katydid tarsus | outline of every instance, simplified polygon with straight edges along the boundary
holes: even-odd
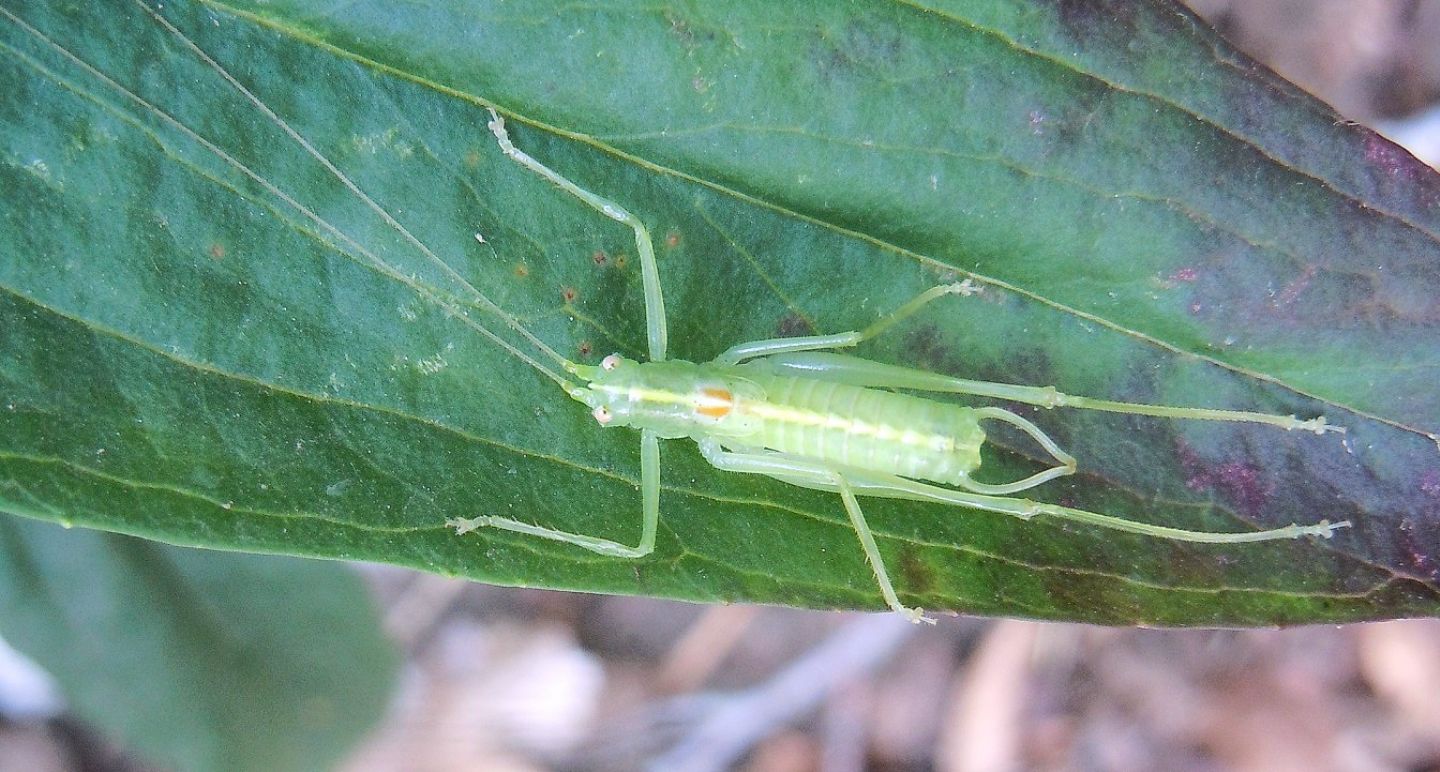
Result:
[[[567,395],[589,407],[598,425],[638,429],[641,443],[641,537],[635,545],[494,516],[449,520],[459,533],[490,527],[563,542],[605,555],[636,560],[653,552],[659,515],[659,439],[694,439],[704,459],[719,470],[762,475],[799,486],[838,493],[887,606],[914,621],[928,621],[921,609],[902,606],[859,502],[860,497],[885,497],[948,504],[1028,518],[1042,515],[1166,539],[1212,543],[1239,543],[1329,535],[1349,522],[1312,524],[1238,533],[1219,533],[1172,528],[1010,496],[1076,470],[1077,461],[1027,418],[997,407],[972,408],[897,391],[974,395],[1045,407],[1068,407],[1171,418],[1258,423],[1317,432],[1344,431],[1320,418],[1308,419],[1251,412],[1106,401],[1063,394],[1053,388],[966,380],[832,352],[871,339],[938,298],[978,291],[969,281],[933,287],[865,329],[835,334],[758,340],[734,345],[708,364],[667,359],[667,319],[651,236],[642,221],[623,207],[578,186],[513,145],[501,116],[491,109],[490,128],[505,155],[606,216],[633,229],[642,272],[649,362],[637,362],[612,353],[596,367],[574,363],[551,352],[559,366],[577,381],[559,379]],[[1009,423],[1036,441],[1057,464],[1009,484],[975,481],[985,437],[982,421]]]

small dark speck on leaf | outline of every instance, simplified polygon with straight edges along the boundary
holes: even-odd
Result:
[[[614,266],[618,269],[624,269],[628,264],[628,257],[624,252],[615,254],[613,262]]]
[[[776,337],[793,337],[812,333],[811,325],[801,316],[792,312],[781,316],[776,326]]]
[[[522,263],[515,264],[514,271],[515,276],[519,278],[526,278],[529,274],[528,266]]]
[[[578,293],[576,289],[572,287],[564,287],[561,292],[563,300],[567,304],[573,304],[578,297]]]
[[[587,357],[593,352],[592,344],[587,340],[585,341],[581,341],[578,346],[578,352],[581,357]]]
[[[901,548],[899,555],[899,564],[900,572],[903,577],[903,586],[913,592],[921,594],[929,592],[934,586],[935,578],[930,568],[919,557],[915,548],[909,545]]]
[[[923,326],[905,335],[905,349],[908,359],[920,364],[933,371],[942,372],[948,363],[950,351],[942,344],[937,328],[933,326]]]
[[[609,260],[607,253],[602,250],[595,250],[592,256],[593,263],[598,266],[604,266]]]

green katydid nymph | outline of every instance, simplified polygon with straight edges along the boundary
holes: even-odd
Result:
[[[495,516],[448,520],[461,534],[486,526],[564,542],[605,555],[634,559],[653,552],[659,515],[659,439],[691,438],[704,458],[718,470],[762,475],[799,486],[838,493],[886,604],[913,621],[928,621],[921,609],[902,606],[860,506],[859,497],[887,497],[955,505],[1027,518],[1043,515],[1162,538],[1193,542],[1237,543],[1329,535],[1349,522],[1311,524],[1240,533],[1216,533],[1166,527],[1011,496],[1076,470],[1078,462],[1031,421],[1000,407],[973,408],[894,390],[975,395],[1052,408],[1069,407],[1161,417],[1259,423],[1317,432],[1344,431],[1321,418],[1307,419],[1250,412],[1116,402],[1062,394],[1053,388],[974,381],[833,353],[876,336],[938,298],[979,291],[968,281],[933,287],[863,330],[824,335],[757,340],[734,345],[706,364],[667,360],[666,313],[651,236],[642,222],[623,207],[582,188],[514,146],[501,117],[492,109],[489,126],[505,155],[609,217],[633,228],[642,274],[650,361],[639,362],[610,354],[596,367],[573,363],[543,345],[540,349],[576,381],[542,367],[571,397],[587,406],[600,426],[639,429],[641,442],[641,537],[636,546]],[[1006,422],[1025,432],[1053,457],[1056,465],[1012,483],[994,484],[974,480],[985,440],[984,421]],[[509,327],[520,330],[519,322],[501,312]]]
[[[460,323],[556,383],[568,396],[585,405],[601,427],[627,427],[640,432],[641,536],[636,546],[493,515],[447,520],[459,533],[493,527],[562,542],[606,555],[635,560],[654,551],[660,508],[660,439],[691,438],[704,458],[718,470],[761,475],[794,485],[838,493],[887,606],[914,621],[926,621],[920,609],[902,606],[860,506],[860,497],[882,497],[952,505],[1026,518],[1045,516],[1172,540],[1228,544],[1331,535],[1349,522],[1319,523],[1237,533],[1177,529],[1013,496],[1076,470],[1078,462],[1030,420],[998,407],[974,408],[904,392],[970,395],[1045,407],[1068,407],[1169,418],[1258,423],[1317,432],[1344,431],[1320,417],[1308,419],[1251,412],[1117,402],[1068,395],[1051,388],[967,380],[836,353],[878,335],[939,298],[979,291],[969,280],[931,288],[863,330],[823,335],[760,340],[733,345],[708,364],[667,360],[667,320],[652,240],[643,223],[621,206],[579,187],[514,146],[499,115],[492,109],[489,127],[506,156],[608,217],[633,229],[641,268],[649,362],[638,362],[611,354],[596,367],[574,363],[559,354],[444,261],[298,131],[155,9],[141,7],[240,94],[452,283],[463,289],[463,297],[441,289],[398,267],[230,153],[0,8],[3,14],[143,111],[203,148],[309,221],[340,253],[411,289],[417,296],[446,310]],[[1056,465],[1011,483],[987,483],[974,479],[986,438],[983,422],[1007,423],[1026,433],[1054,459]],[[491,314],[533,348],[530,352],[473,318],[472,309]]]

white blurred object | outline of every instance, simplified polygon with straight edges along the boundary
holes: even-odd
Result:
[[[1440,104],[1402,120],[1380,122],[1374,127],[1376,131],[1405,148],[1419,159],[1431,166],[1440,169]]]
[[[388,723],[342,767],[349,772],[403,769],[413,772],[437,772],[462,769],[489,772],[537,772],[545,767],[539,760],[562,757],[590,732],[607,678],[600,660],[580,646],[570,631],[556,626],[485,625],[465,620],[451,620],[443,626],[406,669]]]
[[[470,703],[465,711],[477,723],[488,727],[505,745],[523,748],[549,758],[565,753],[589,733],[605,678],[603,667],[595,656],[581,648],[567,629],[546,627],[515,629],[456,624],[445,631],[440,639],[441,657],[469,681],[465,693]]]
[[[35,721],[53,718],[63,711],[64,705],[59,689],[48,673],[0,638],[0,714],[10,719],[25,721]]]

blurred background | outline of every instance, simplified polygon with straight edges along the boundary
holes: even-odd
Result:
[[[488,587],[385,567],[361,566],[385,609],[387,630],[408,657],[387,719],[344,766],[347,771],[743,769],[758,772],[877,770],[1440,770],[1440,619],[1282,630],[1182,631],[1115,629],[1022,621],[942,618],[936,627],[914,627],[891,615],[840,614],[757,607],[705,607],[660,601]],[[1190,5],[1241,49],[1333,105],[1343,116],[1380,129],[1434,166],[1440,160],[1440,0],[1191,0]],[[148,769],[82,726],[63,718],[43,724],[0,724],[0,770]]]

